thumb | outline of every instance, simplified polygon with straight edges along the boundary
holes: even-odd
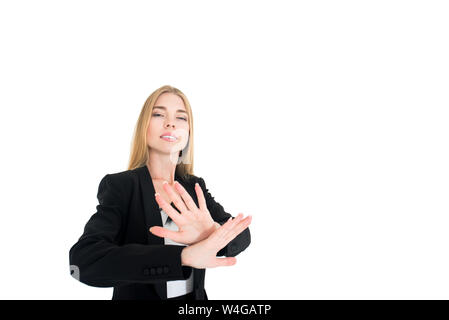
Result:
[[[179,232],[166,229],[159,226],[154,226],[150,228],[149,231],[156,236],[163,238],[168,238],[176,242],[180,241],[179,240]]]
[[[228,257],[224,258],[215,258],[215,259],[212,266],[210,267],[228,266],[232,266],[236,264],[237,260],[235,257]]]

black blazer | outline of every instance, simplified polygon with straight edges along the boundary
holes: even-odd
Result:
[[[99,185],[97,197],[99,202],[96,213],[92,215],[85,226],[83,234],[71,248],[69,254],[71,269],[78,270],[71,275],[86,285],[97,287],[114,287],[112,299],[137,299],[160,300],[167,299],[166,282],[170,280],[186,280],[194,271],[194,292],[196,300],[208,300],[204,286],[205,270],[181,265],[181,252],[184,246],[164,245],[164,239],[154,235],[148,230],[152,226],[163,226],[159,208],[154,196],[155,190],[148,167],[145,165],[136,169],[105,175]],[[220,224],[224,224],[231,215],[211,196],[202,178],[191,175],[182,177],[176,173],[175,178],[188,192],[198,206],[198,201],[194,187],[195,181],[199,183],[204,193],[208,209],[213,219]],[[236,256],[248,247],[251,240],[249,228],[247,228],[218,253],[217,256]]]

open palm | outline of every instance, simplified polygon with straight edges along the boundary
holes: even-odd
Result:
[[[158,226],[154,226],[150,228],[150,232],[157,236],[164,238],[168,238],[178,243],[189,245],[205,239],[221,225],[215,222],[208,211],[204,195],[202,190],[198,183],[195,184],[195,189],[198,199],[199,207],[197,207],[191,196],[187,192],[182,185],[176,181],[174,190],[168,183],[164,182],[163,187],[181,214],[176,211],[172,206],[165,201],[159,193],[155,194],[156,201],[178,227],[179,231],[174,231]]]

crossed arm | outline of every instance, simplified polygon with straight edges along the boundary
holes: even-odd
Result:
[[[171,234],[159,227],[152,227],[150,231],[161,236],[166,236],[180,243],[190,243],[187,247],[175,245],[152,245],[137,243],[119,244],[126,209],[127,189],[117,176],[108,174],[100,182],[97,197],[99,201],[96,212],[85,225],[84,232],[77,242],[72,246],[69,253],[70,267],[78,271],[71,275],[79,281],[91,286],[102,287],[109,287],[135,283],[154,283],[175,280],[184,280],[188,278],[193,268],[203,268],[226,265],[233,265],[236,261],[234,257],[247,248],[251,241],[249,228],[244,228],[251,222],[251,218],[243,219],[240,215],[233,219],[213,197],[208,191],[203,178],[198,178],[200,189],[196,187],[199,194],[199,208],[193,207],[188,197],[183,212],[187,215],[181,215],[172,208],[161,202],[159,205],[170,215],[173,220],[177,219],[180,230],[178,234]],[[150,273],[151,268],[163,271],[162,273]],[[175,203],[182,199],[180,194]],[[227,258],[218,259],[219,255]],[[213,218],[211,222],[211,213]]]

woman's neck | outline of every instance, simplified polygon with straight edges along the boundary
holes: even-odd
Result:
[[[150,155],[149,159],[146,164],[151,174],[151,178],[154,180],[167,181],[169,184],[173,184],[175,177],[176,163],[172,163],[169,155],[165,156],[157,155]]]

